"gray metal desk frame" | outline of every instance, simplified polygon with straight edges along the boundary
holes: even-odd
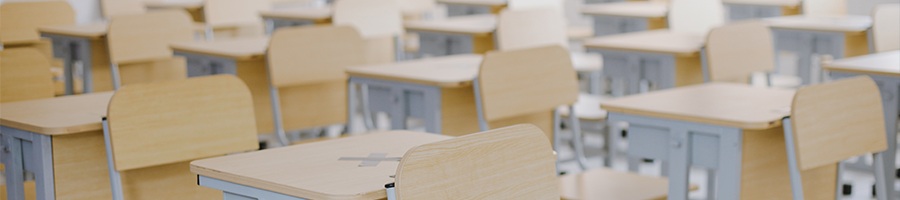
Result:
[[[303,198],[297,197],[262,189],[231,182],[217,179],[200,175],[198,175],[198,185],[224,191],[223,192],[223,199],[226,200],[308,200]]]
[[[634,32],[646,31],[648,26],[648,22],[647,18],[637,17],[608,16],[606,15],[596,15],[584,14],[589,15],[593,18],[593,24],[594,36],[601,36],[625,33]]]
[[[706,168],[717,176],[709,176],[710,194],[719,199],[740,199],[740,193],[742,146],[743,131],[741,128],[713,125],[612,112],[608,112],[608,123],[613,124],[621,122],[629,122],[629,143],[628,154],[633,157],[637,157],[662,160],[667,162],[669,183],[668,200],[683,200],[687,199],[689,188],[688,178],[690,165]]]
[[[473,39],[471,35],[465,34],[458,34],[424,31],[408,31],[419,35],[420,44],[419,53],[424,55],[435,56],[442,56],[464,54],[472,53],[473,44]],[[496,39],[495,44],[496,46]]]
[[[368,85],[368,107],[372,111],[388,113],[391,119],[391,129],[407,129],[406,118],[411,117],[423,119],[426,128],[425,132],[432,133],[441,134],[442,126],[441,112],[442,104],[441,87],[406,82],[385,80],[373,78],[354,76],[350,76],[348,87],[348,113],[351,117],[357,109],[353,101],[356,97],[356,84]],[[353,127],[353,120],[348,120],[348,126]]]
[[[738,21],[742,20],[764,18],[782,16],[783,14],[781,6],[765,6],[747,5],[731,4],[725,3],[727,9],[729,14],[729,21]]]
[[[7,199],[12,200],[25,200],[24,190],[25,172],[33,172],[36,185],[36,199],[47,200],[54,200],[55,196],[52,147],[52,141],[51,136],[22,130],[5,126],[0,126],[0,134],[2,149],[0,161],[5,165],[5,175],[7,194]]]
[[[265,24],[266,35],[270,35],[279,28],[286,27],[301,26],[314,25],[315,23],[314,21],[308,20],[287,19],[279,18],[273,18],[263,17]]]
[[[814,66],[810,58],[815,54],[822,55],[830,55],[835,59],[843,58],[845,45],[845,36],[843,32],[816,31],[810,30],[797,30],[772,27],[776,57],[776,62],[780,64],[780,57],[778,52],[783,51],[789,51],[796,52],[799,59],[797,72],[799,77],[803,80],[804,85],[817,83],[811,78],[811,71],[815,66],[821,72],[821,66],[818,65]]]
[[[234,59],[210,55],[178,51],[176,49],[172,54],[185,57],[187,61],[187,76],[190,77],[204,76],[222,74],[227,74],[236,75],[236,62]]]
[[[89,93],[93,92],[92,67],[92,58],[91,39],[83,37],[61,35],[55,34],[42,33],[41,36],[49,38],[52,40],[53,56],[56,58],[63,59],[64,63],[65,90],[65,94],[68,95],[74,94],[74,87],[75,67],[74,62],[77,60],[82,62],[82,69],[83,93]]]
[[[488,6],[479,6],[467,5],[449,4],[445,4],[447,8],[447,13],[448,17],[483,14],[491,14],[491,8]]]
[[[647,80],[656,85],[656,89],[666,89],[675,87],[675,55],[670,54],[629,51],[588,48],[588,52],[596,52],[603,55],[603,78],[611,80],[610,88],[613,96],[618,97],[631,94],[636,94],[640,92],[640,80]]]

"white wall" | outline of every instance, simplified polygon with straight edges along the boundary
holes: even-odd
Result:
[[[87,23],[101,21],[102,19],[100,9],[99,0],[65,0],[70,4],[74,10],[76,14],[76,23],[82,24]],[[43,1],[41,0],[0,0],[0,5],[4,2],[30,1]]]

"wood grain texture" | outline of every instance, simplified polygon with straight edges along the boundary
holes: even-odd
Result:
[[[709,71],[709,81],[720,82],[750,83],[749,78],[752,73],[757,72],[769,72],[773,70],[775,65],[773,41],[771,31],[765,24],[759,21],[754,20],[752,21],[744,21],[731,23],[711,30],[706,39],[706,52]]]
[[[336,80],[334,81],[324,82],[308,84],[279,88],[281,106],[285,130],[296,130],[343,123],[347,122],[347,80]]]
[[[184,57],[174,56],[175,57],[165,58],[141,62],[125,64],[120,64],[119,69],[121,84],[126,85],[142,83],[147,83],[174,80],[181,80],[187,78],[186,60]],[[106,67],[106,73],[102,75],[108,77],[107,80],[112,80],[109,73],[109,67]],[[106,84],[112,85],[110,82],[103,83]]]
[[[673,54],[677,56],[698,56],[701,48],[704,42],[704,35],[675,32],[668,29],[661,30],[654,30],[605,36],[588,39],[583,41],[585,48],[594,49],[607,49],[644,52],[656,53]]]
[[[111,19],[108,36],[109,54],[111,61],[119,65],[129,63],[141,62],[163,58],[168,58],[172,57],[172,51],[169,47],[170,43],[181,42],[189,42],[194,40],[194,29],[190,17],[186,12],[178,10],[161,10],[139,15],[125,15]]]
[[[611,112],[639,115],[700,123],[734,127],[745,129],[758,130],[780,126],[782,117],[790,115],[790,105],[795,91],[782,89],[764,88],[757,88],[744,84],[716,82],[712,83],[674,88],[618,98],[605,101],[601,108]]]
[[[463,54],[419,59],[387,64],[353,66],[346,69],[346,73],[352,76],[358,76],[421,84],[438,86],[444,88],[450,88],[472,86],[472,80],[477,76],[479,67],[483,59],[483,55],[471,54]]]
[[[33,43],[40,40],[40,36],[36,28],[40,26],[59,25],[68,25],[75,24],[75,12],[67,2],[63,1],[27,1],[25,2],[6,2],[0,5],[0,42],[4,45]]]
[[[496,29],[497,23],[497,19],[496,15],[488,14],[482,15],[473,15],[452,17],[441,20],[431,20],[407,21],[403,23],[407,31],[419,31],[434,32],[454,34],[461,34],[481,36],[487,35],[491,33]]]
[[[517,11],[507,10],[501,11],[499,16],[496,34],[497,38],[498,49],[504,51],[542,47],[550,45],[557,45],[568,49],[568,42],[566,20],[563,15],[558,9],[526,9]]]
[[[332,19],[334,26],[350,26],[356,29],[362,37],[366,39],[398,36],[403,33],[402,16],[399,4],[397,0],[342,0],[334,3],[334,14]]]
[[[113,94],[112,92],[98,92],[89,94],[58,97],[6,103],[0,104],[0,125],[6,126],[22,130],[49,135],[57,135],[102,130],[101,119],[105,115],[109,100]]]
[[[50,98],[54,97],[54,92],[53,81],[50,69],[51,64],[47,61],[47,56],[36,49],[27,47],[13,48],[0,51],[0,103],[46,98]]]
[[[608,16],[629,17],[652,18],[662,18],[667,16],[668,10],[668,2],[646,1],[626,1],[624,2],[620,2],[584,5],[581,9],[581,13],[587,15],[599,15]]]
[[[576,73],[573,68],[568,53],[564,48],[557,46],[551,46],[539,48],[513,51],[495,52],[490,52],[486,55],[479,72],[478,78],[485,119],[489,121],[543,111],[553,110],[560,105],[569,105],[577,102],[578,90]]]
[[[866,55],[871,53],[869,49],[869,34],[865,31],[858,32],[844,32],[844,57],[850,57],[857,56]]]
[[[559,199],[554,156],[549,141],[545,140],[542,131],[533,125],[517,125],[422,145],[411,148],[403,157],[396,171],[395,190],[398,200],[409,199]]]
[[[24,192],[25,196],[24,199],[27,200],[34,200],[36,199],[35,186],[35,182],[33,181],[25,181],[24,184]],[[7,200],[7,198],[6,185],[0,185],[0,200]]]
[[[666,199],[668,192],[668,179],[661,177],[656,177],[646,176],[630,172],[621,172],[606,168],[598,168],[575,174],[567,174],[559,177],[559,181],[560,195],[562,199],[575,200],[600,200],[604,199],[613,200],[641,200],[652,199],[659,200]],[[696,190],[698,186],[691,184],[691,190]]]
[[[200,175],[285,194],[310,199],[376,199],[385,198],[384,184],[395,180],[389,176],[396,174],[398,162],[382,162],[373,167],[358,167],[360,161],[337,161],[341,157],[365,157],[372,153],[388,153],[387,157],[399,157],[412,147],[451,138],[443,135],[405,131],[390,131],[388,132],[377,132],[363,135],[272,149],[195,161],[191,163],[191,171]]]
[[[116,16],[123,15],[143,14],[147,12],[147,10],[142,1],[138,0],[101,0],[100,3],[101,13],[104,18],[110,19]]]
[[[323,8],[300,8],[280,9],[260,11],[260,16],[264,18],[273,18],[291,20],[304,20],[313,21],[318,24],[330,22],[332,17],[333,12],[333,8],[331,6],[327,6]]]
[[[108,28],[108,23],[87,23],[89,24],[68,25],[41,26],[37,28],[41,33],[45,33],[68,36],[81,37],[92,39],[98,39],[103,37],[107,34]]]
[[[832,62],[823,64],[823,68],[834,71],[843,71],[860,73],[875,74],[889,76],[900,76],[900,51],[891,51],[887,52],[879,53],[868,55],[839,59]]]
[[[887,149],[881,97],[878,87],[872,79],[867,76],[861,76],[802,88],[798,90],[794,97],[791,109],[791,120],[798,163],[798,167],[801,171],[833,164],[852,157],[867,153],[875,153]]]
[[[262,19],[259,14],[260,11],[269,10],[272,8],[271,2],[268,0],[255,0],[251,1],[241,0],[205,0],[203,3],[203,10],[205,22],[208,26],[215,28],[224,27],[230,27],[248,24],[257,24],[261,23]]]
[[[777,126],[768,129],[760,130],[743,129],[741,172],[741,199],[791,199],[792,195],[787,157],[782,126]],[[837,182],[837,165],[834,164],[800,172],[804,190],[804,197],[811,199],[835,199],[835,190]]]
[[[269,37],[249,37],[247,38],[242,38],[208,41],[197,41],[172,43],[170,46],[173,51],[185,52],[229,58],[236,60],[243,60],[260,59],[264,58],[269,42]]]
[[[251,95],[246,86],[238,78],[228,75],[217,75],[174,81],[129,85],[118,90],[110,102],[108,113],[109,129],[116,170],[121,171],[179,162],[236,152],[258,149],[256,128]]]
[[[294,27],[278,29],[272,36],[268,51],[268,62],[272,84],[277,87],[341,80],[346,80],[347,76],[344,72],[345,67],[366,64],[365,42],[354,28],[345,26],[341,27],[321,26],[312,26],[310,27]]]
[[[873,14],[872,36],[875,52],[882,52],[900,50],[900,38],[896,37],[896,36],[900,35],[900,4],[883,4],[875,7]]]
[[[700,84],[704,83],[702,64],[700,56],[676,56],[675,59],[675,86],[677,87]]]
[[[763,19],[769,24],[770,27],[775,28],[801,30],[826,31],[833,32],[859,32],[866,31],[872,24],[872,19],[868,16],[842,15],[819,16],[794,15],[790,16],[783,16]]]

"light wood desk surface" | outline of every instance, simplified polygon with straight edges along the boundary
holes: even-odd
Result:
[[[159,9],[166,8],[180,8],[190,10],[195,10],[199,9],[203,7],[204,3],[203,1],[186,1],[166,0],[160,0],[156,1],[144,1],[144,5],[149,8],[155,8]]]
[[[49,135],[60,135],[90,131],[102,130],[101,120],[106,114],[108,103],[114,92],[99,92],[89,94],[65,96],[61,97],[4,103],[0,105],[0,125],[6,126],[31,132]]]
[[[257,37],[255,38],[241,38],[221,40],[180,43],[174,43],[170,45],[173,50],[177,51],[202,54],[225,57],[237,60],[261,59],[265,56],[266,49],[269,43],[269,37]]]
[[[866,31],[872,24],[872,19],[868,16],[845,15],[835,16],[817,16],[794,15],[790,16],[786,16],[767,18],[762,19],[771,27],[776,28],[789,29],[836,32],[859,32]]]
[[[880,53],[840,59],[836,60],[831,63],[825,64],[822,66],[826,69],[834,71],[844,71],[891,76],[900,76],[900,50]]]
[[[497,16],[492,14],[486,14],[484,15],[475,15],[451,17],[444,20],[432,21],[408,21],[404,22],[404,27],[410,31],[420,31],[439,32],[453,34],[485,35],[488,35],[497,29]]]
[[[704,36],[700,35],[687,33],[673,32],[667,29],[661,30],[654,30],[606,36],[584,40],[583,43],[586,48],[595,48],[645,52],[658,53],[674,54],[678,56],[695,56],[699,54],[699,50],[703,45],[705,41]]]
[[[345,70],[349,75],[415,83],[450,88],[464,87],[472,85],[473,79],[477,76],[479,67],[484,57],[478,54],[464,54],[462,55],[457,55],[429,58],[396,63],[350,67]]]
[[[108,31],[108,23],[95,23],[76,25],[47,26],[43,26],[38,28],[39,32],[60,35],[79,37],[87,38],[92,39],[98,39],[105,36]]]
[[[260,11],[260,15],[264,18],[273,18],[291,20],[303,20],[321,22],[330,21],[333,14],[333,9],[329,6],[330,7],[318,8],[302,8],[282,9],[274,10]]]
[[[411,147],[448,139],[453,137],[443,135],[405,131],[388,131],[319,142],[291,146],[254,152],[200,160],[191,162],[191,171],[200,175],[257,188],[308,199],[382,199],[386,197],[384,184],[395,181],[392,177],[396,172],[399,162],[383,161],[373,167],[359,167],[360,161],[337,161],[342,157],[366,157],[373,153],[387,153],[387,157],[402,157]]]
[[[668,3],[664,2],[638,1],[625,1],[623,2],[605,3],[595,4],[591,4],[583,6],[581,12],[586,15],[597,15],[612,16],[627,17],[650,18],[659,18],[667,16],[668,8]]]
[[[787,7],[800,6],[800,0],[722,0],[722,3],[727,4],[738,5],[761,6],[772,6]]]
[[[507,4],[507,0],[438,0],[437,3],[447,4],[458,5],[479,6],[504,6]]]
[[[761,130],[780,126],[782,118],[790,115],[790,108],[795,91],[791,90],[764,88],[756,88],[745,84],[729,83],[709,83],[698,85],[681,87],[642,94],[627,96],[606,101],[600,107],[610,112],[640,115],[668,119],[741,128],[742,129]]]

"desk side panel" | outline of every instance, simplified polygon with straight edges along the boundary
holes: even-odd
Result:
[[[111,72],[110,74],[110,60],[108,51],[107,44],[105,37],[100,39],[91,40],[91,57],[93,88],[94,92],[113,91]]]
[[[25,200],[35,200],[36,198],[36,193],[35,188],[36,186],[34,181],[25,181],[24,184],[24,195]],[[0,200],[7,200],[7,194],[6,185],[0,185]]]
[[[258,134],[266,134],[274,132],[273,118],[270,97],[268,75],[266,69],[266,64],[264,59],[255,59],[251,60],[236,61],[236,74],[248,87],[252,95],[257,125],[257,130]],[[282,102],[283,104],[287,102]]]
[[[864,32],[851,32],[845,33],[845,46],[844,53],[843,57],[845,58],[857,56],[865,55],[869,54],[869,47],[868,36],[867,32],[863,31]]]
[[[792,199],[787,157],[782,126],[763,130],[743,130],[743,151],[741,181],[741,199]],[[824,166],[801,172],[805,198],[810,199],[835,199],[835,193],[837,177],[837,164]]]
[[[703,77],[702,64],[699,56],[675,56],[675,71],[676,75],[675,80],[675,86],[677,87],[690,85],[699,84],[703,83]]]
[[[441,112],[442,128],[441,132],[443,135],[456,136],[460,136],[472,133],[480,132],[479,129],[477,115],[477,110],[475,104],[474,92],[472,86],[465,86],[467,87],[451,88],[441,88]]]
[[[495,45],[494,38],[494,34],[492,31],[492,33],[484,35],[478,34],[480,35],[473,35],[472,38],[472,52],[476,54],[484,54],[488,51],[495,50],[494,43]]]

